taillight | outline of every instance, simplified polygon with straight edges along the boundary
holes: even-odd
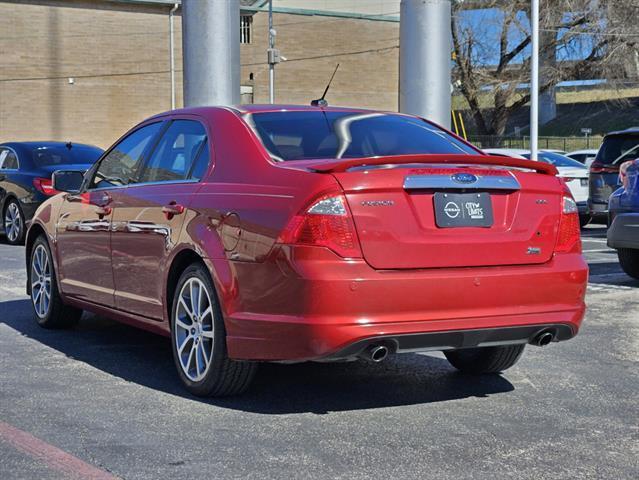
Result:
[[[331,193],[320,196],[316,199],[306,208],[293,217],[280,236],[279,242],[286,244],[321,246],[328,248],[340,256],[346,258],[360,258],[362,255],[357,235],[352,217],[343,194],[339,193]]]
[[[581,252],[580,224],[577,204],[571,196],[564,195],[562,202],[562,210],[559,227],[559,230],[555,252],[573,252],[577,253]]]
[[[616,173],[619,171],[617,166],[607,166],[604,164],[595,161],[591,164],[590,169],[590,173]]]
[[[34,187],[40,192],[48,196],[51,196],[60,193],[53,188],[53,184],[51,179],[45,178],[34,178],[33,183]]]

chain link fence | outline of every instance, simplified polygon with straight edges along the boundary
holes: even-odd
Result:
[[[585,149],[598,149],[601,144],[603,137],[599,136],[566,137],[543,136],[539,137],[538,144],[540,149],[549,149],[560,150],[566,152]],[[530,136],[525,136],[517,137],[470,135],[467,139],[475,145],[481,148],[501,148],[524,149],[530,149]]]

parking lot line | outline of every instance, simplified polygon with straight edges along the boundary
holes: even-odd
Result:
[[[0,420],[0,440],[1,440],[11,445],[18,450],[43,463],[49,468],[72,478],[84,480],[118,480],[116,477],[103,470],[97,468],[62,450],[39,439],[30,434]]]

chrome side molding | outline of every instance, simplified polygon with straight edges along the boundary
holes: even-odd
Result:
[[[403,188],[407,190],[420,189],[446,190],[451,189],[476,190],[517,190],[521,189],[520,183],[512,174],[508,173],[507,175],[489,175],[491,176],[473,175],[476,179],[471,183],[461,183],[453,178],[455,175],[445,175],[441,174],[433,175],[410,175],[405,177]]]

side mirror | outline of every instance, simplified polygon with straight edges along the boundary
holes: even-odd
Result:
[[[64,192],[73,193],[77,193],[80,191],[84,178],[84,172],[79,170],[58,170],[53,173],[52,180],[54,190]]]

